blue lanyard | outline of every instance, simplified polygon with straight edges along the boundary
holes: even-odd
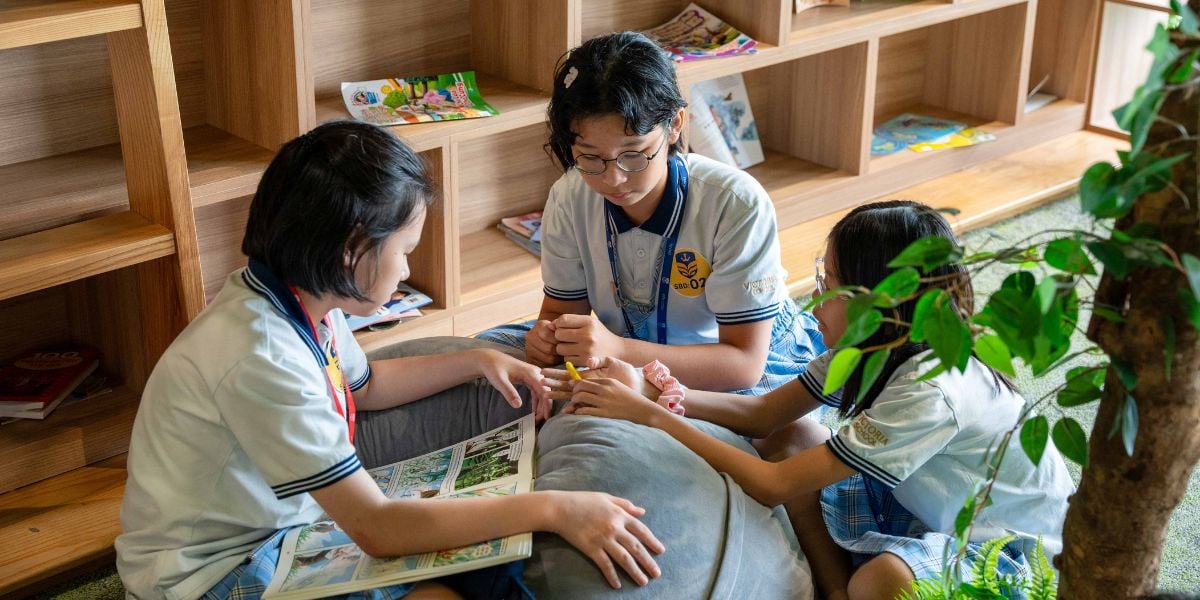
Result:
[[[663,236],[664,249],[658,275],[658,296],[655,308],[657,315],[657,335],[659,344],[667,345],[667,309],[670,287],[670,266],[674,258],[674,250],[677,242],[688,191],[688,172],[681,158],[673,155],[668,162],[668,168],[676,183],[675,190],[665,190],[663,194],[674,193],[676,200],[672,217],[668,224]],[[620,209],[605,201],[606,215],[605,219],[608,257],[613,280],[616,302],[624,320],[626,337],[634,337],[636,333],[625,307],[625,297],[622,291],[621,280],[618,269],[617,229],[612,212]]]

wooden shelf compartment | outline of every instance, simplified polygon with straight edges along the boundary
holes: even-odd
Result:
[[[787,47],[793,51],[808,52],[819,51],[923,28],[1002,8],[1024,3],[1028,0],[975,0],[953,3],[942,0],[855,0],[847,6],[819,6],[791,15],[791,28]]]
[[[122,212],[0,241],[0,299],[4,299],[171,255],[175,252],[173,232],[131,212]]]
[[[0,49],[14,48],[90,36],[142,27],[142,17],[141,2],[137,0],[11,0],[0,7]]]
[[[198,125],[184,130],[192,203],[194,209],[253,194],[263,173],[274,156],[273,152],[211,125]]]
[[[476,72],[476,82],[484,99],[501,113],[490,117],[392,126],[387,128],[417,152],[425,151],[447,144],[451,137],[472,137],[496,133],[544,122],[550,94],[503,79],[487,73]],[[331,120],[351,118],[340,95],[318,98],[316,105],[316,120],[318,124]]]
[[[89,399],[59,407],[44,420],[21,420],[0,426],[0,461],[6,466],[0,474],[0,492],[6,492],[126,452],[140,393],[125,386],[116,386],[111,392]],[[0,496],[0,503],[6,502],[7,493]]]
[[[536,288],[540,290],[542,286],[539,257],[535,256],[509,239],[499,229],[491,228],[462,236],[460,244],[463,294],[462,299],[463,304],[469,304],[486,299],[503,296],[510,293]]]

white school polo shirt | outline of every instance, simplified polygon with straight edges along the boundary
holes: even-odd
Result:
[[[975,482],[986,481],[985,455],[1014,424],[1026,401],[1018,394],[994,382],[990,370],[973,357],[965,373],[953,370],[923,382],[916,381],[929,366],[917,368],[926,351],[901,364],[875,402],[834,435],[826,446],[850,467],[890,487],[896,499],[930,529],[954,536],[954,522]],[[1061,532],[1069,495],[1075,490],[1060,453],[1050,444],[1036,467],[1023,452],[1017,435],[1013,436],[991,493],[993,504],[982,511],[976,520],[970,541],[981,542],[1011,533],[1020,537],[1031,553],[1035,539],[1041,534],[1047,555],[1057,555],[1062,549]],[[798,377],[810,394],[824,403],[837,407],[841,398],[821,395],[832,352],[826,352],[809,363],[807,371]]]
[[[147,383],[135,421],[128,458],[128,479],[120,516],[123,533],[115,540],[121,579],[131,594],[140,598],[196,598],[234,569],[249,552],[277,529],[313,522],[323,511],[307,492],[328,486],[362,468],[349,441],[346,419],[337,413],[318,353],[308,326],[292,293],[256,262],[249,268],[232,273],[213,302],[180,334],[157,363]],[[329,316],[340,360],[353,391],[365,385],[371,373],[365,356],[336,310]],[[329,331],[318,323],[319,344],[328,344]]]
[[[652,216],[640,226],[634,226],[619,209],[613,211],[617,234],[618,269],[624,296],[646,304],[657,302],[656,290],[660,267],[665,263],[670,270],[670,290],[667,296],[668,344],[708,344],[718,341],[718,324],[740,324],[773,318],[787,298],[786,272],[781,263],[775,212],[766,191],[750,174],[696,154],[681,155],[688,173],[688,196],[682,204],[675,195],[673,175],[669,176],[667,191]],[[607,246],[605,199],[590,189],[576,170],[570,169],[552,187],[543,216],[541,270],[547,296],[562,300],[587,299],[600,320],[612,331],[624,335],[626,328],[615,294]],[[673,256],[660,258],[663,236],[673,219],[682,220]],[[649,341],[657,341],[655,314],[650,316]]]

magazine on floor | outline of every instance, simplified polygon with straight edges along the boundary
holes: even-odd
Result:
[[[449,74],[341,83],[341,91],[346,108],[355,119],[377,125],[400,125],[427,122],[487,117],[497,115],[499,111],[486,102],[479,91],[473,70]]]
[[[666,23],[642,32],[670,54],[672,59],[678,62],[744,54],[756,53],[756,41],[693,2],[678,15]]]
[[[391,558],[373,558],[362,552],[334,522],[326,518],[310,525],[293,529],[285,537],[277,569],[263,597],[269,599],[292,600],[319,598],[402,583],[418,581],[487,567],[530,557],[532,550],[532,536],[528,532],[453,549]],[[369,472],[384,494],[392,498],[430,499],[512,495],[531,491],[535,435],[533,415],[528,415],[504,426],[435,452],[373,469]]]

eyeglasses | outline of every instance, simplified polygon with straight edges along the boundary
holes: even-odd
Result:
[[[818,295],[823,294],[828,290],[825,281],[825,271],[824,258],[819,256],[814,258],[815,278],[816,291]]]
[[[613,159],[606,159],[590,154],[581,154],[574,157],[575,163],[574,167],[581,172],[588,175],[599,175],[605,173],[608,162],[615,162],[618,168],[625,172],[639,172],[645,170],[649,164],[662,150],[669,134],[665,132],[657,150],[650,156],[641,151],[628,151],[622,152]]]

